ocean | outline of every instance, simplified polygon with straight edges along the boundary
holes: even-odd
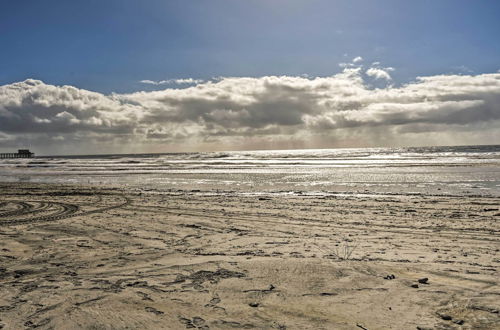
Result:
[[[32,182],[112,185],[124,185],[141,189],[170,190],[230,191],[253,194],[264,193],[303,194],[353,193],[364,194],[418,194],[485,195],[500,196],[500,145],[483,146],[384,148],[373,148],[285,150],[210,152],[149,154],[97,155],[73,156],[42,156],[30,159],[0,159],[0,182]]]

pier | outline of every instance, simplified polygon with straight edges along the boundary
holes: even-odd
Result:
[[[17,153],[0,153],[0,159],[4,159],[21,158],[30,158],[34,157],[34,153],[30,152],[30,150],[28,149],[19,149]]]

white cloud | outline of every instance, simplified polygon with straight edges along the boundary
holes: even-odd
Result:
[[[205,81],[201,79],[185,78],[181,78],[179,79],[173,79],[156,81],[150,80],[143,80],[139,81],[140,83],[154,85],[158,85],[175,84],[179,85],[188,84],[197,84],[202,83]]]
[[[146,80],[142,80],[138,82],[145,84],[158,85],[159,85],[163,83],[165,81],[158,81]]]
[[[102,152],[104,148],[120,146],[127,149],[134,145],[149,146],[176,146],[195,149],[212,142],[213,148],[224,148],[237,142],[240,146],[263,147],[271,140],[283,147],[290,141],[310,143],[309,147],[342,145],[343,141],[352,141],[357,145],[368,145],[377,139],[386,143],[401,141],[415,144],[432,142],[431,136],[436,136],[436,144],[442,143],[445,135],[467,141],[490,143],[500,124],[500,73],[473,75],[441,75],[417,78],[414,82],[398,87],[372,88],[363,80],[364,74],[374,78],[389,80],[391,68],[374,67],[365,71],[360,67],[349,67],[334,76],[313,78],[300,76],[226,77],[183,88],[169,88],[157,91],[105,95],[69,86],[55,86],[31,79],[21,82],[0,86],[0,139],[4,148],[22,143],[46,150],[58,140],[59,146],[85,146],[89,152]]]
[[[356,63],[355,64],[363,61],[363,58],[360,56],[355,57],[352,61],[352,63]]]
[[[387,69],[375,68],[371,67],[373,68],[370,68],[365,72],[367,75],[376,79],[379,79],[392,80],[392,79]]]
[[[346,68],[358,68],[363,66],[361,63],[363,62],[363,58],[360,56],[356,56],[358,57],[353,58],[351,62],[342,62],[338,64],[339,66],[340,67],[345,69]],[[348,55],[346,54],[344,54],[344,57]]]
[[[177,84],[197,84],[205,82],[203,81],[205,80],[189,78],[185,78],[183,79],[177,79],[173,81]]]

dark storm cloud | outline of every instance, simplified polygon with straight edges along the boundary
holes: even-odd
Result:
[[[130,132],[134,127],[134,119],[136,119],[130,106],[125,106],[104,95],[83,90],[68,86],[59,87],[45,84],[36,80],[26,80],[26,81],[0,87],[0,131],[13,134],[26,133],[72,133],[85,131],[94,132],[104,132],[108,134]]]
[[[371,68],[364,71],[359,67],[348,67],[341,73],[330,77],[314,78],[275,76],[255,78],[235,77],[224,78],[181,89],[167,89],[160,91],[105,95],[68,86],[53,86],[33,79],[0,87],[0,140],[1,144],[42,140],[69,144],[79,141],[118,143],[155,143],[159,141],[178,142],[192,139],[218,141],[222,145],[230,137],[244,138],[255,136],[302,139],[312,134],[325,134],[331,137],[346,138],[346,129],[362,128],[364,139],[370,140],[370,127],[388,127],[387,134],[427,132],[439,129],[440,135],[448,129],[456,133],[458,127],[478,127],[482,130],[497,128],[500,120],[500,74],[464,75],[442,75],[418,78],[414,82],[398,87],[370,88],[363,77],[391,80],[388,68]],[[377,135],[384,134],[378,129],[374,130]]]

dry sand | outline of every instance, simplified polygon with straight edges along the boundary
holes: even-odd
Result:
[[[493,197],[401,195],[340,195],[319,196],[275,194],[254,196],[228,192],[178,191],[141,191],[128,189],[32,184],[1,184],[0,189],[0,329],[46,329],[332,329],[500,329],[499,247],[499,199]]]

